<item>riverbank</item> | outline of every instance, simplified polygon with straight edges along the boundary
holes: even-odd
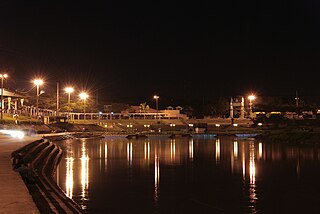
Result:
[[[1,185],[0,194],[0,201],[1,213],[15,213],[20,214],[30,213],[35,214],[39,213],[39,212],[33,200],[20,175],[16,172],[12,170],[11,153],[17,149],[34,141],[40,139],[39,137],[26,137],[23,139],[12,138],[8,136],[0,135],[0,187]]]
[[[20,172],[21,176],[33,199],[40,213],[83,213],[81,207],[65,195],[65,194],[56,183],[53,176],[62,156],[62,152],[61,148],[48,140],[40,139],[24,146],[12,152],[14,167]]]

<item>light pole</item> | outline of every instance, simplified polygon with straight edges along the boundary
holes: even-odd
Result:
[[[253,117],[253,102],[255,99],[256,98],[255,95],[250,95],[249,97],[248,95],[249,103],[249,113],[251,120]]]
[[[85,103],[86,99],[90,96],[85,92],[83,92],[79,94],[80,99],[84,100],[83,101],[84,111],[84,120],[85,118],[85,114],[86,113],[85,109],[86,111],[85,107]]]
[[[4,90],[4,86],[3,81],[4,83],[4,78],[6,78],[9,76],[6,74],[0,74],[1,80],[1,120],[3,120],[3,115],[4,105],[3,94]]]
[[[36,79],[33,81],[36,86],[36,115],[38,120],[39,112],[38,104],[39,100],[39,94],[40,96],[39,91],[40,84],[41,85],[43,84],[43,80],[41,79]]]
[[[154,95],[153,99],[154,98],[156,102],[156,108],[157,114],[156,119],[158,116],[158,102],[159,96],[158,95]]]
[[[70,102],[71,98],[71,94],[74,90],[74,88],[72,87],[66,87],[65,90],[67,94],[68,92],[68,117],[69,115],[71,110],[71,106]]]

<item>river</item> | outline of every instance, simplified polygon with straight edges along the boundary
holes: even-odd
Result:
[[[100,139],[89,139],[67,140],[56,143],[64,149],[64,155],[57,169],[56,178],[58,184],[68,196],[80,204],[87,213],[200,213],[320,213],[320,148],[314,147],[291,146],[282,144],[263,143],[252,139],[237,139],[232,137],[218,138],[203,135],[190,139],[177,139],[173,140],[166,137],[156,137],[144,140],[130,140],[118,137],[111,137]]]

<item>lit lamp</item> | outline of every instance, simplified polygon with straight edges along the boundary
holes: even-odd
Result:
[[[40,93],[39,92],[40,85],[44,84],[43,83],[43,80],[41,79],[36,79],[32,82],[36,85],[36,114],[38,119],[39,114],[39,110],[38,105]]]
[[[253,101],[254,101],[256,97],[254,95],[250,95],[249,97],[248,95],[249,103],[249,112],[250,118],[253,118]]]
[[[86,111],[85,107],[85,103],[86,99],[90,96],[85,92],[83,92],[79,94],[80,99],[84,100],[83,101],[84,113],[86,112],[85,109]]]
[[[131,129],[133,133],[133,125],[132,124],[128,124],[127,127],[129,130],[130,133]]]
[[[71,94],[74,90],[74,88],[72,87],[66,87],[65,90],[66,93],[68,93],[68,108],[69,106],[68,112],[72,111],[71,110],[71,102],[70,104],[71,98]]]
[[[153,100],[154,98],[156,102],[156,106],[157,116],[158,118],[158,102],[159,96],[158,95],[154,95]]]
[[[3,118],[4,102],[3,97],[4,87],[3,83],[5,77],[6,78],[9,76],[6,74],[0,74],[1,82],[1,121]]]
[[[172,130],[176,125],[171,123],[170,122],[171,132]]]
[[[149,129],[150,125],[149,124],[145,124],[144,127]]]

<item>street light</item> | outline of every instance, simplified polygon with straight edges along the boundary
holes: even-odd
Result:
[[[173,132],[173,127],[177,126],[176,125],[171,123],[170,122],[171,132]]]
[[[65,90],[67,94],[68,92],[68,112],[69,114],[71,110],[71,106],[70,102],[71,98],[71,94],[74,90],[74,88],[72,87],[66,87]]]
[[[3,120],[3,115],[4,105],[3,94],[4,90],[4,86],[3,84],[4,78],[6,78],[9,76],[6,74],[0,74],[1,82],[1,120]]]
[[[149,124],[145,124],[144,127],[149,129],[148,130],[149,132],[149,130],[150,125]],[[146,131],[147,131],[147,130],[146,130]]]
[[[154,97],[153,97],[156,101],[156,106],[157,116],[156,119],[158,116],[158,102],[159,96],[158,95],[154,95]]]
[[[43,80],[41,79],[36,79],[32,82],[36,85],[36,112],[37,118],[38,120],[39,112],[38,104],[39,100],[39,94],[40,96],[39,89],[40,85],[44,84],[43,83]]]
[[[127,127],[129,131],[129,133],[132,132],[133,134],[133,125],[132,124],[128,124]]]
[[[85,103],[86,99],[90,96],[85,92],[83,92],[79,94],[80,99],[84,100],[83,101],[84,109],[84,115],[85,113]]]
[[[249,112],[250,118],[253,118],[253,102],[255,99],[256,98],[255,95],[250,95],[248,96],[249,102]]]

